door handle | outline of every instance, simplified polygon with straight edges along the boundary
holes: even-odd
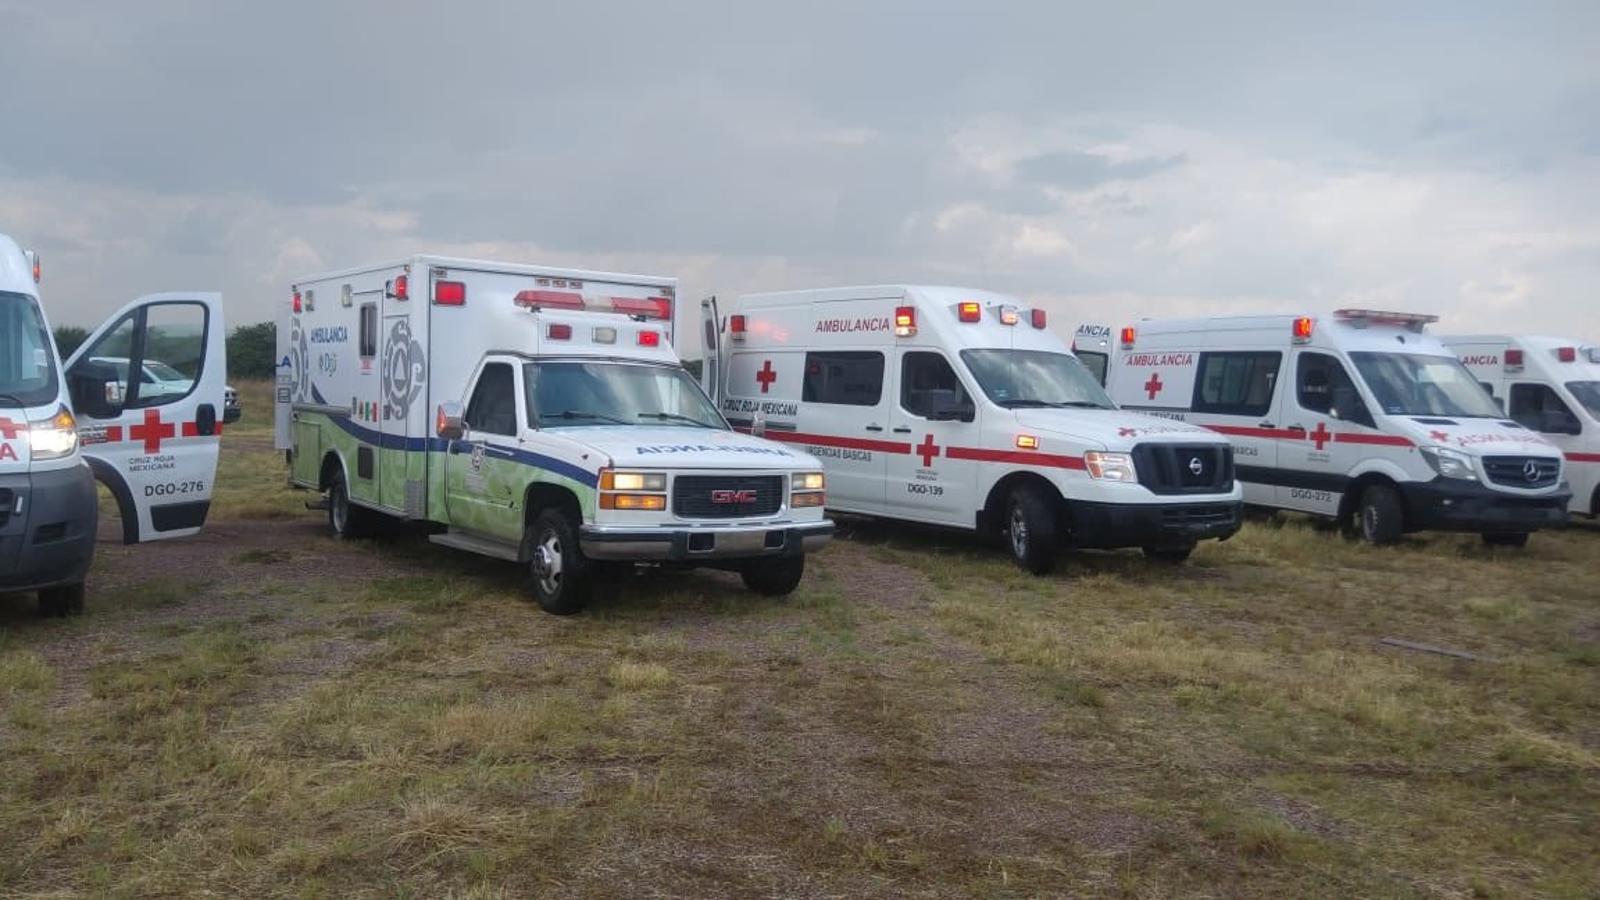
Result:
[[[900,426],[892,429],[893,433],[900,434],[907,434],[911,433],[912,429],[905,426]]]
[[[1292,431],[1303,432],[1308,430],[1302,425],[1295,424],[1287,426],[1287,429]]]
[[[874,424],[870,424],[865,426],[865,430],[873,432],[881,432],[885,429],[880,425]]]
[[[1267,421],[1259,423],[1259,427],[1265,429],[1271,429],[1275,428],[1274,423]]]
[[[215,407],[208,403],[203,403],[198,406],[196,413],[196,430],[199,436],[211,436],[216,434],[216,425],[217,421]]]

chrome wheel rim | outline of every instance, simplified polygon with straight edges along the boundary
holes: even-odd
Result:
[[[1026,519],[1020,507],[1015,507],[1011,512],[1009,530],[1012,552],[1019,559],[1025,558],[1028,550],[1028,529]]]
[[[1371,506],[1367,506],[1363,511],[1362,515],[1363,527],[1365,535],[1369,540],[1375,539],[1377,533],[1378,515],[1376,509]]]
[[[534,577],[541,591],[552,596],[560,592],[562,577],[562,546],[559,538],[554,532],[548,532],[543,537],[538,546],[534,548],[531,566]]]
[[[348,498],[342,488],[336,488],[332,493],[330,501],[330,509],[333,521],[334,530],[341,534],[345,533],[348,517]]]

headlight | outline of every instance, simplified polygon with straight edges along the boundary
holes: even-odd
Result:
[[[1089,475],[1096,479],[1119,482],[1135,482],[1137,478],[1133,461],[1130,454],[1093,451],[1088,451],[1084,458]]]
[[[1470,457],[1466,454],[1452,449],[1440,447],[1420,447],[1420,452],[1426,462],[1441,476],[1447,478],[1476,481],[1477,477]]]
[[[62,406],[52,418],[30,422],[28,435],[32,459],[39,460],[59,459],[71,455],[78,446],[78,437],[75,420],[71,412]]]
[[[616,490],[623,491],[664,491],[666,487],[666,477],[665,473],[621,472],[610,470],[603,470],[600,475],[600,489],[604,491]]]
[[[796,491],[813,490],[823,490],[825,486],[825,474],[820,472],[795,473],[792,478],[792,489]]]
[[[825,487],[825,475],[821,472],[804,472],[793,474],[791,478],[791,491],[790,508],[824,507],[826,502]]]

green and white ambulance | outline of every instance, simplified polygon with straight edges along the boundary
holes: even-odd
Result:
[[[734,432],[681,364],[671,344],[677,282],[673,279],[426,256],[402,261],[330,273],[296,282],[277,324],[276,445],[287,452],[293,484],[326,492],[329,527],[338,538],[355,537],[388,518],[431,524],[433,542],[528,565],[535,597],[546,611],[566,615],[584,607],[598,565],[648,563],[738,570],[748,588],[770,596],[790,593],[802,578],[805,554],[824,546],[834,530],[825,515],[822,464],[803,450]]]

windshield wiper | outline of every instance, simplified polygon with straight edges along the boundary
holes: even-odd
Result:
[[[631,424],[620,418],[587,411],[568,409],[553,417],[566,420],[577,419],[591,419],[605,421],[621,425]]]
[[[1020,408],[1086,408],[1103,409],[1110,408],[1096,402],[1082,400],[1060,401],[1047,401],[1035,399],[1015,399],[999,402],[1001,406],[1009,409]]]
[[[682,422],[703,428],[717,428],[714,426],[689,416],[667,412],[642,412],[637,415],[641,418],[650,418]]]

